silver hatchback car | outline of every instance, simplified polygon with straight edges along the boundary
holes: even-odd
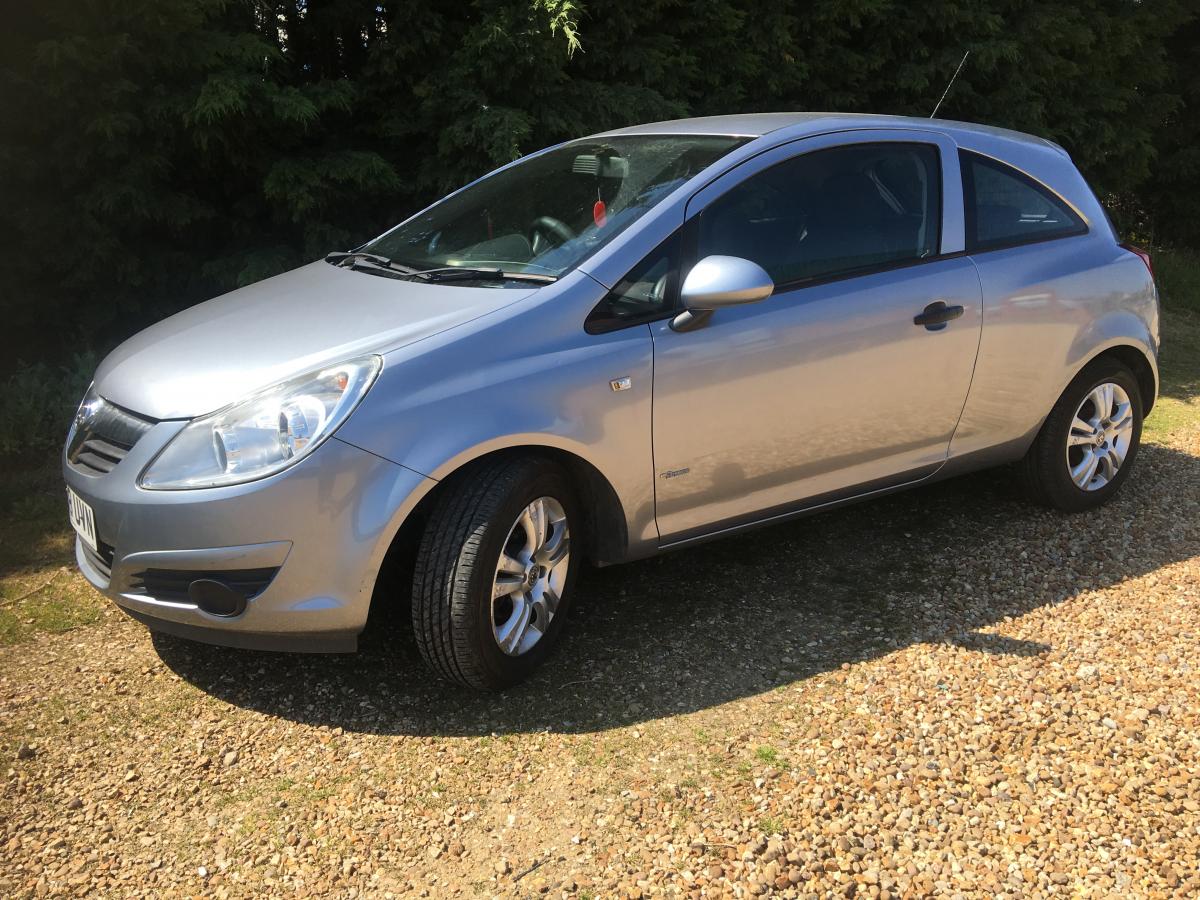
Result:
[[[983,126],[893,117],[787,113],[695,119],[630,127],[562,144],[521,159],[454,193],[369,243],[188,309],[134,336],[102,362],[68,437],[63,464],[81,572],[128,613],[158,631],[229,646],[316,651],[353,651],[372,603],[407,603],[407,591],[384,590],[392,563],[410,553],[412,623],[422,655],[437,674],[476,688],[498,689],[524,678],[559,638],[580,566],[626,561],[982,467],[1015,462],[1034,498],[1069,512],[1105,503],[1129,474],[1157,388],[1158,306],[1148,256],[1121,244],[1093,193],[1061,147],[1037,138]]]

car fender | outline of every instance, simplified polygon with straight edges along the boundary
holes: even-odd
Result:
[[[1096,358],[1115,348],[1130,347],[1138,351],[1144,359],[1152,376],[1154,389],[1151,396],[1143,398],[1147,409],[1153,406],[1159,389],[1159,374],[1157,358],[1157,340],[1148,323],[1141,317],[1127,310],[1114,310],[1092,321],[1077,336],[1070,349],[1069,354],[1075,373],[1061,383],[1056,396],[1060,396],[1074,377]]]
[[[1022,455],[1067,385],[1096,355],[1120,346],[1130,346],[1147,359],[1157,386],[1158,303],[1145,265],[1135,256],[1111,243],[1107,235],[1096,234],[1003,249],[974,255],[984,289],[984,319],[979,354],[971,389],[951,446],[951,457],[1000,449],[987,455],[988,462],[1006,462]]]
[[[631,549],[658,544],[653,512],[653,460],[651,442],[651,413],[653,349],[649,330],[644,324],[600,335],[586,334],[582,325],[588,311],[604,296],[605,288],[580,272],[530,298],[424,342],[387,354],[378,381],[337,435],[342,440],[439,481],[486,454],[519,447],[546,448],[580,458],[602,476],[620,502]],[[629,389],[615,390],[611,382],[628,378]]]

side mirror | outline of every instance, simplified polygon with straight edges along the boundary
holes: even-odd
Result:
[[[703,324],[716,309],[760,301],[773,294],[775,286],[770,276],[761,266],[747,259],[729,256],[713,255],[704,258],[694,265],[681,286],[681,299],[685,309],[670,324],[676,331],[685,331]]]

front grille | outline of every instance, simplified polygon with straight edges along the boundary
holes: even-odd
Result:
[[[243,596],[248,601],[264,591],[278,571],[278,567],[232,570],[175,570],[152,568],[131,574],[130,591],[142,593],[152,599],[168,602],[191,603],[188,588],[194,580],[205,579],[221,582]]]
[[[72,460],[76,467],[90,470],[99,474],[108,474],[123,458],[131,447],[122,447],[105,441],[99,438],[91,438],[84,441]]]
[[[156,421],[137,416],[98,397],[85,403],[81,409],[67,453],[68,462],[77,470],[89,475],[103,475],[112,471]]]
[[[111,570],[115,552],[113,547],[101,540],[97,540],[98,549],[94,550],[84,542],[81,542],[85,556],[91,566],[99,572],[107,579],[111,579]]]

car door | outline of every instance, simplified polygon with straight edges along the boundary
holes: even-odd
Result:
[[[675,331],[667,318],[650,324],[654,340],[653,446],[656,475],[656,518],[664,544],[790,512],[805,506],[924,478],[943,464],[971,382],[981,330],[981,288],[973,263],[963,257],[962,195],[956,148],[946,136],[922,131],[883,130],[824,135],[775,148],[732,170],[694,196],[688,205],[682,243],[681,275],[694,261],[716,254],[744,257],[761,264],[777,283],[773,295],[761,302],[717,310],[699,329]],[[921,315],[944,307],[957,318],[919,325]]]

